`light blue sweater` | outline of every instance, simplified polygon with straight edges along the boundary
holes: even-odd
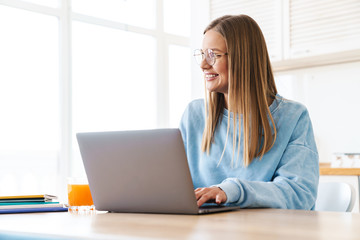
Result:
[[[194,188],[214,186],[220,187],[227,195],[227,203],[236,204],[243,208],[267,207],[272,208],[303,209],[313,209],[316,200],[319,172],[318,155],[311,122],[307,109],[302,105],[293,101],[287,100],[278,95],[269,108],[274,119],[277,131],[277,138],[275,144],[261,159],[254,159],[248,167],[244,167],[242,161],[242,150],[237,161],[237,151],[234,158],[235,165],[231,167],[231,162],[233,154],[233,131],[231,127],[224,157],[217,168],[224,147],[227,130],[227,124],[229,113],[225,108],[222,118],[218,124],[215,133],[215,141],[211,146],[209,155],[201,151],[202,136],[205,124],[205,114],[204,101],[199,99],[191,102],[186,109],[181,120],[180,127],[193,181]],[[234,114],[230,114],[231,119]]]

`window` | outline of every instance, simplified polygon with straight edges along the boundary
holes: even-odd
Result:
[[[72,0],[72,10],[76,13],[117,22],[139,27],[155,29],[156,16],[155,18],[156,9],[155,0],[133,0],[129,1],[123,0]]]
[[[58,0],[24,0],[22,1],[32,3],[36,4],[50,7],[58,7]]]
[[[171,45],[169,51],[169,91],[170,113],[170,126],[175,128],[179,126],[180,121],[182,114],[185,109],[191,98],[190,92],[191,86],[191,65],[187,60],[191,53],[190,49],[186,47],[177,45]]]
[[[164,0],[164,28],[165,32],[177,35],[188,37],[190,36],[190,1],[182,1]]]
[[[73,22],[73,29],[73,98],[73,137],[78,132],[91,131],[114,131],[130,129],[137,129],[156,128],[156,80],[155,63],[156,57],[154,37],[114,29],[80,22]],[[81,169],[82,163],[80,158],[73,162],[78,164],[77,169]],[[74,148],[77,152],[77,139],[73,138]]]
[[[50,187],[56,186],[56,179],[59,144],[59,101],[58,76],[59,72],[58,35],[58,22],[56,17],[44,15],[0,5],[0,29],[1,33],[0,44],[0,63],[1,67],[0,76],[0,109],[1,113],[0,138],[0,194],[15,194],[19,192],[32,192],[38,193],[50,191]]]
[[[192,58],[189,43],[190,19],[180,20],[174,17],[174,9],[167,0],[135,0],[131,1],[111,0],[25,0],[4,1],[0,1],[0,63],[2,67],[0,74],[0,109],[2,116],[0,143],[0,195],[46,193],[59,195],[60,199],[66,199],[66,177],[72,175],[76,176],[84,174],[75,136],[76,132],[91,131],[112,131],[130,129],[144,129],[177,126],[190,94],[190,63]],[[190,16],[190,0],[177,3],[176,16]],[[180,94],[174,91],[179,85],[184,92]],[[182,76],[179,80],[178,69],[182,69]],[[165,24],[165,19],[173,19]]]

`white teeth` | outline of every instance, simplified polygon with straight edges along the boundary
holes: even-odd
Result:
[[[206,77],[210,78],[211,77],[216,77],[218,75],[216,74],[206,74]]]

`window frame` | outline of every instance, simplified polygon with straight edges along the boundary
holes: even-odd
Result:
[[[190,37],[187,37],[166,33],[164,29],[164,20],[163,0],[156,0],[156,14],[155,29],[148,29],[108,20],[72,12],[71,5],[71,0],[58,0],[58,7],[55,8],[18,0],[0,0],[0,5],[21,9],[41,14],[51,15],[57,17],[59,21],[59,71],[60,133],[60,140],[58,164],[59,179],[58,186],[60,199],[65,199],[66,193],[62,186],[66,186],[66,177],[74,174],[72,166],[73,155],[72,124],[72,22],[77,21],[130,32],[152,36],[156,42],[156,77],[157,81],[156,88],[157,94],[156,105],[157,127],[162,128],[168,127],[170,123],[169,112],[170,114],[169,97],[169,45],[178,45],[190,48]]]

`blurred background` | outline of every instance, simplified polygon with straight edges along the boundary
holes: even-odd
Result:
[[[307,105],[312,120],[321,162],[331,162],[335,153],[360,153],[360,0],[273,0],[269,1],[251,0],[95,0],[0,0],[0,195],[10,195],[44,193],[59,195],[61,200],[66,198],[66,176],[84,176],[84,171],[75,136],[76,132],[93,131],[107,131],[177,127],[186,105],[193,99],[204,97],[204,90],[202,73],[192,57],[192,50],[201,47],[203,30],[212,19],[227,14],[248,14],[257,21],[265,36],[280,95]]]

